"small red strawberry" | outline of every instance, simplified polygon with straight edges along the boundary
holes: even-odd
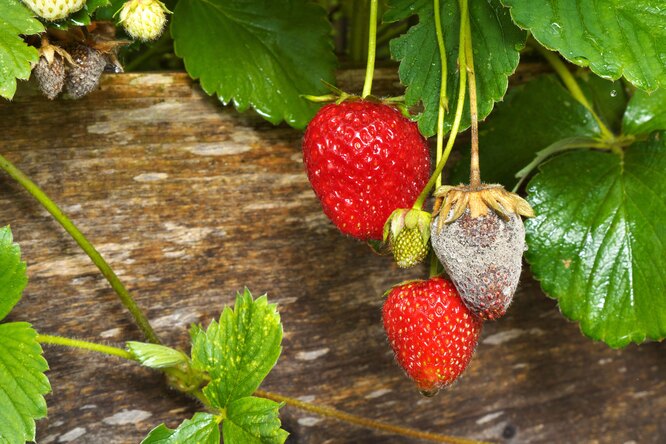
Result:
[[[351,100],[336,104],[331,104],[322,108],[308,125],[303,142],[303,154],[308,177],[325,213],[342,232],[362,240],[382,240],[384,223],[395,209],[411,207],[428,180],[430,171],[430,160],[428,144],[419,132],[416,124],[405,117],[395,107],[366,100]]]
[[[435,277],[425,281],[412,281],[395,287],[389,292],[383,308],[383,323],[391,346],[398,362],[408,375],[425,395],[432,396],[441,388],[450,384],[464,371],[471,359],[477,344],[483,322],[474,317],[463,303],[454,285],[449,281],[439,277]]]

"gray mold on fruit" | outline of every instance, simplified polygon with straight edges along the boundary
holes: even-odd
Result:
[[[430,229],[433,249],[460,293],[462,299],[470,310],[483,319],[496,319],[504,315],[511,302],[519,280],[522,267],[522,255],[525,249],[525,232],[522,220],[518,215],[512,213],[508,221],[503,220],[494,211],[489,211],[488,215],[472,218],[468,208],[460,218],[449,224],[443,224],[440,231],[437,227],[439,216],[434,219]]]
[[[55,99],[62,90],[65,82],[66,72],[64,59],[59,54],[55,54],[52,63],[49,63],[45,57],[40,57],[39,61],[33,70],[33,74],[41,91],[47,98],[51,100]]]
[[[77,45],[69,51],[76,65],[69,68],[65,84],[65,92],[71,97],[77,99],[82,97],[88,94],[97,88],[101,76],[107,64],[107,59],[100,51],[85,45]]]

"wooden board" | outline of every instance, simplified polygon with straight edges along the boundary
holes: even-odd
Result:
[[[476,355],[462,381],[431,399],[423,398],[394,362],[379,321],[383,290],[403,279],[423,277],[425,270],[398,271],[389,258],[375,256],[362,244],[338,234],[323,214],[304,174],[300,150],[301,133],[285,126],[274,127],[250,112],[241,115],[208,97],[182,73],[105,76],[100,90],[83,100],[48,102],[30,91],[0,106],[1,151],[35,180],[65,210],[98,247],[136,297],[167,344],[187,347],[187,326],[193,322],[209,323],[244,285],[278,303],[285,328],[284,353],[262,388],[379,420],[445,434],[489,441],[519,443],[666,443],[666,347],[656,343],[616,351],[583,337],[575,324],[567,322],[526,272],[509,315],[485,326]],[[10,224],[27,260],[30,279],[24,298],[7,320],[29,320],[42,333],[58,334],[120,346],[127,340],[141,340],[140,333],[90,261],[39,205],[5,175],[0,173],[0,224]],[[38,443],[138,443],[149,430],[163,421],[173,427],[197,410],[197,403],[164,388],[163,381],[147,370],[119,360],[76,351],[47,348],[53,394],[48,396],[49,418],[38,423]],[[408,443],[414,440],[383,434],[285,407],[281,416],[293,443]],[[376,86],[381,91],[400,91],[392,70],[379,73]],[[342,87],[358,89],[359,72],[342,72]]]

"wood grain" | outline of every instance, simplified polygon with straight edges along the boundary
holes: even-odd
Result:
[[[206,96],[183,73],[104,76],[100,90],[82,100],[49,102],[26,90],[11,103],[0,103],[1,152],[26,172],[66,211],[102,252],[137,299],[166,343],[185,348],[188,340],[186,328],[191,322],[209,323],[244,285],[278,303],[285,329],[284,353],[262,388],[383,421],[466,438],[513,443],[666,443],[666,348],[657,342],[615,351],[583,337],[575,324],[567,322],[526,272],[512,308],[504,319],[486,324],[475,358],[461,381],[432,399],[423,398],[394,363],[379,320],[383,291],[401,280],[423,276],[424,270],[399,271],[389,258],[374,256],[362,243],[340,236],[324,216],[303,172],[300,149],[301,133],[285,126],[272,126],[250,112],[241,115]],[[10,224],[28,262],[30,280],[24,298],[7,320],[29,320],[42,333],[63,335],[121,346],[125,340],[141,340],[140,334],[92,263],[37,203],[5,175],[0,175],[0,224]],[[162,422],[175,426],[199,408],[195,402],[167,389],[154,373],[119,360],[75,351],[47,348],[53,394],[48,396],[49,418],[38,423],[38,443],[138,443],[151,428]],[[414,441],[348,425],[285,407],[281,414],[292,443],[406,443]],[[400,88],[392,73],[381,71],[377,78],[377,90],[395,92]],[[358,87],[358,72],[341,73],[343,88]]]

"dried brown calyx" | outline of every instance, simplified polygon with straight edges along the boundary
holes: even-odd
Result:
[[[489,211],[493,211],[504,220],[509,220],[512,214],[528,217],[534,217],[534,212],[530,205],[522,198],[516,194],[505,190],[503,186],[496,184],[483,184],[475,189],[463,184],[456,186],[441,186],[434,194],[436,199],[433,211],[433,218],[439,216],[437,227],[439,231],[444,224],[449,224],[458,219],[469,209],[470,217],[474,219],[488,214]]]

